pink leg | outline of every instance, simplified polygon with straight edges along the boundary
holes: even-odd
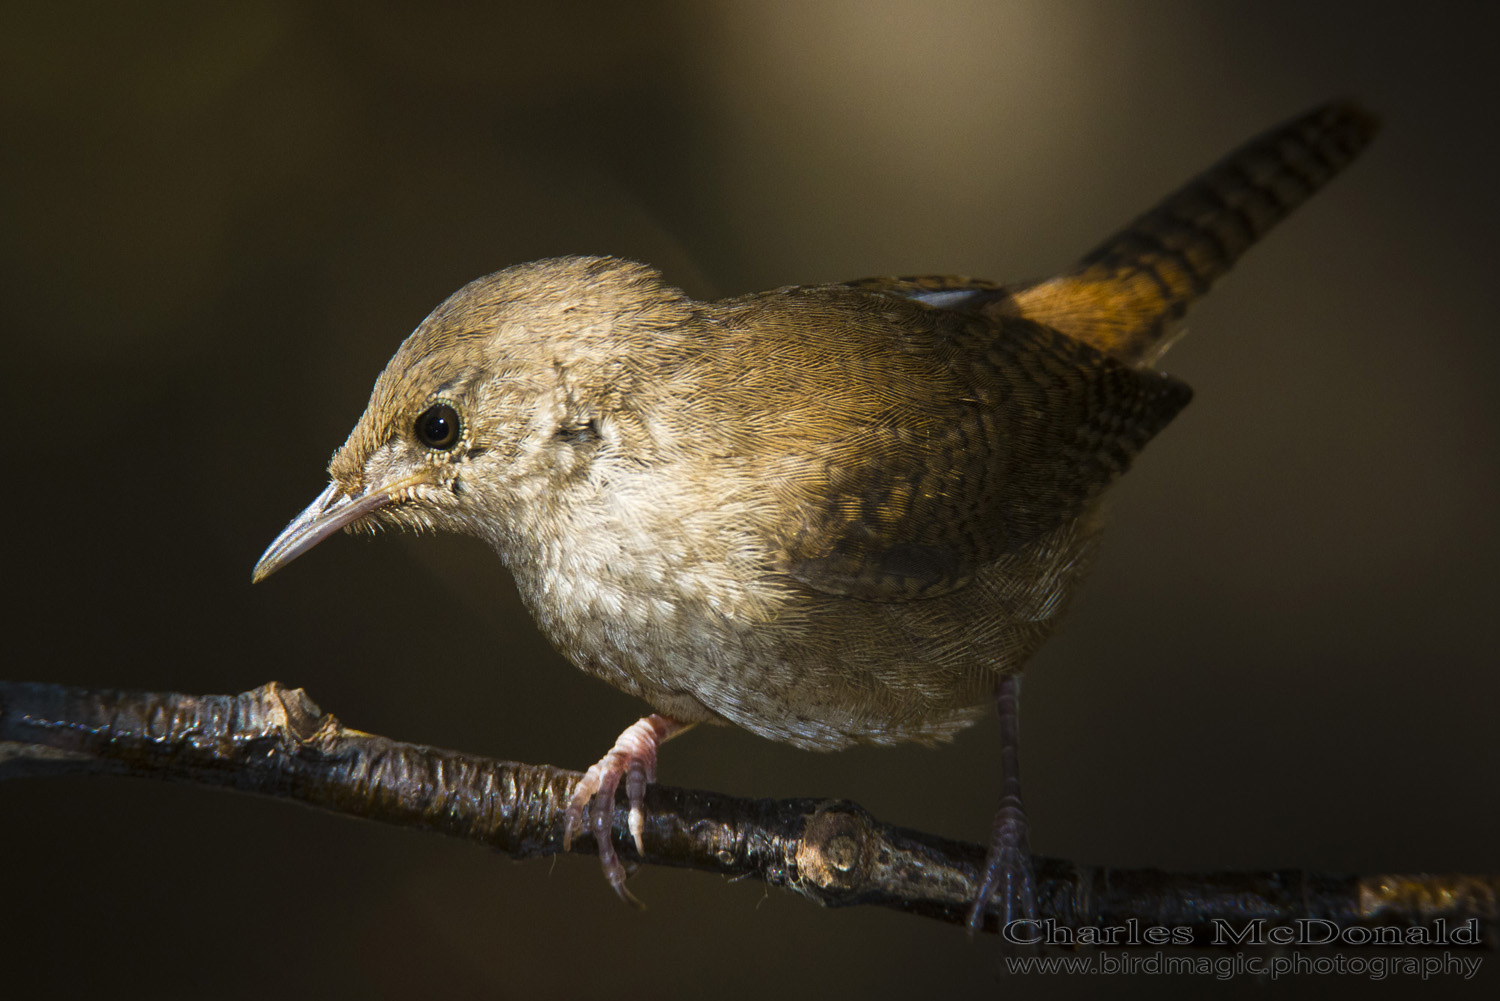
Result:
[[[564,851],[570,847],[574,834],[582,825],[586,814],[596,842],[605,877],[622,899],[638,906],[639,902],[625,887],[626,872],[614,848],[611,837],[615,797],[620,781],[624,777],[630,810],[629,828],[638,853],[644,855],[643,835],[644,825],[643,799],[647,785],[655,780],[657,751],[660,745],[691,726],[658,714],[653,714],[636,721],[621,734],[610,751],[588,770],[576,788],[565,814],[563,837]]]
[[[981,873],[980,888],[967,918],[970,936],[982,928],[987,904],[998,889],[1002,894],[1000,919],[1003,924],[1016,920],[1037,921],[1035,885],[1028,833],[1029,825],[1022,805],[1019,774],[1019,731],[1018,710],[1020,678],[1012,674],[1003,679],[997,691],[996,702],[1001,724],[1002,777],[1001,798],[994,821],[988,853]]]

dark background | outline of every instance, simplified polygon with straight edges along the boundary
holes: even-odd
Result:
[[[298,685],[352,726],[408,740],[578,768],[594,760],[642,706],[567,666],[538,637],[497,560],[468,539],[336,539],[263,586],[248,584],[259,551],[325,483],[323,469],[399,340],[457,285],[508,264],[560,253],[610,253],[647,260],[697,296],[891,273],[960,272],[1010,280],[1054,271],[1243,139],[1329,96],[1356,95],[1385,116],[1386,130],[1363,160],[1258,247],[1190,318],[1191,332],[1166,361],[1199,395],[1113,493],[1113,528],[1094,577],[1028,677],[1024,710],[1026,783],[1037,851],[1099,864],[1372,871],[1497,871],[1497,438],[1495,28],[1477,6],[1272,3],[786,3],[405,6],[7,3],[0,11],[0,202],[5,418],[6,677],[158,690],[231,693],[274,679]],[[590,858],[514,864],[469,845],[191,787],[101,777],[0,786],[0,992],[7,996],[640,996],[882,995],[1200,991],[1205,979],[1001,979],[995,944],[894,912],[826,912],[760,884],[652,869],[631,883],[650,909],[636,914],[614,900]],[[947,747],[806,754],[727,729],[700,729],[665,752],[663,781],[755,796],[849,796],[889,821],[978,840],[995,797],[997,726],[989,720]],[[1484,987],[1441,981],[1427,988],[1468,996]],[[1292,991],[1358,985],[1305,977]],[[1259,998],[1266,987],[1244,978],[1226,989]]]

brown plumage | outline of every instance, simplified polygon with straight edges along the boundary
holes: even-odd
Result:
[[[367,410],[330,465],[331,486],[269,549],[255,571],[260,579],[340,527],[415,527],[457,530],[488,540],[511,570],[540,627],[576,665],[649,702],[661,717],[595,771],[580,800],[635,771],[634,801],[654,767],[655,744],[692,722],[731,723],[806,748],[946,739],[981,713],[1052,629],[1091,555],[1100,493],[1190,399],[1187,386],[1152,369],[1184,309],[1266,230],[1341,169],[1373,135],[1374,120],[1351,104],[1329,104],[1250,143],[1086,256],[1074,272],[1008,288],[962,277],[877,278],[840,285],[785,288],[707,304],[691,300],[646,266],[610,258],[568,257],[511,267],[459,289],[406,340],[377,382]],[[596,829],[608,869],[614,857],[604,828]]]

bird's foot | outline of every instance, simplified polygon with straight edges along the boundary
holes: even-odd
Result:
[[[640,719],[626,729],[607,753],[587,771],[575,790],[564,815],[563,848],[568,849],[576,832],[580,830],[586,819],[595,839],[606,879],[622,899],[637,906],[642,905],[625,886],[627,875],[611,840],[616,790],[624,778],[629,806],[629,829],[638,853],[644,856],[644,796],[647,785],[655,780],[657,752],[660,745],[688,726],[658,713]]]
[[[980,873],[979,888],[968,915],[967,924],[970,936],[982,929],[988,905],[998,891],[1000,895],[998,913],[1002,937],[1012,944],[1024,944],[1033,939],[1038,916],[1034,870],[1028,843],[1028,822],[1019,802],[1007,797],[998,809],[986,859]],[[1029,922],[1030,926],[1018,926],[1013,922]]]
[[[966,919],[970,937],[983,928],[988,905],[997,891],[1001,893],[999,912],[1001,934],[1008,946],[1024,945],[1034,940],[1038,916],[1035,874],[1029,847],[1029,825],[1022,803],[1019,772],[1019,704],[1020,678],[1010,674],[997,686],[996,701],[1001,730],[1001,795],[993,826],[985,863],[979,874],[979,888]]]

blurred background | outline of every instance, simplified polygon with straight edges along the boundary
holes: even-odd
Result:
[[[1166,359],[1198,396],[1113,492],[1113,523],[1096,573],[1026,680],[1024,764],[1036,851],[1102,865],[1360,871],[1499,871],[1497,434],[1495,16],[1481,4],[1422,14],[1397,4],[747,0],[743,3],[375,4],[6,3],[0,10],[0,214],[6,434],[6,677],[125,688],[233,693],[273,679],[300,686],[349,725],[407,740],[577,769],[593,761],[643,706],[566,665],[537,635],[497,559],[465,538],[337,538],[263,586],[248,584],[260,550],[324,486],[324,463],[359,415],[372,381],[404,335],[459,284],[512,263],[563,253],[609,253],[648,261],[698,297],[883,274],[957,272],[1013,280],[1055,271],[1241,141],[1330,96],[1355,95],[1385,117],[1385,131],[1363,159],[1268,238],[1190,316],[1190,334]],[[469,845],[187,786],[98,777],[0,786],[0,978],[9,996],[298,996],[797,995],[1197,993],[1201,979],[1002,980],[996,944],[895,912],[825,911],[756,883],[652,869],[632,880],[644,914],[619,904],[588,857],[516,864]],[[988,720],[949,746],[807,754],[727,729],[699,729],[664,753],[662,781],[751,796],[848,796],[889,821],[977,841],[987,831],[996,792],[997,725]],[[1468,995],[1476,985],[1437,980],[1425,990]]]

